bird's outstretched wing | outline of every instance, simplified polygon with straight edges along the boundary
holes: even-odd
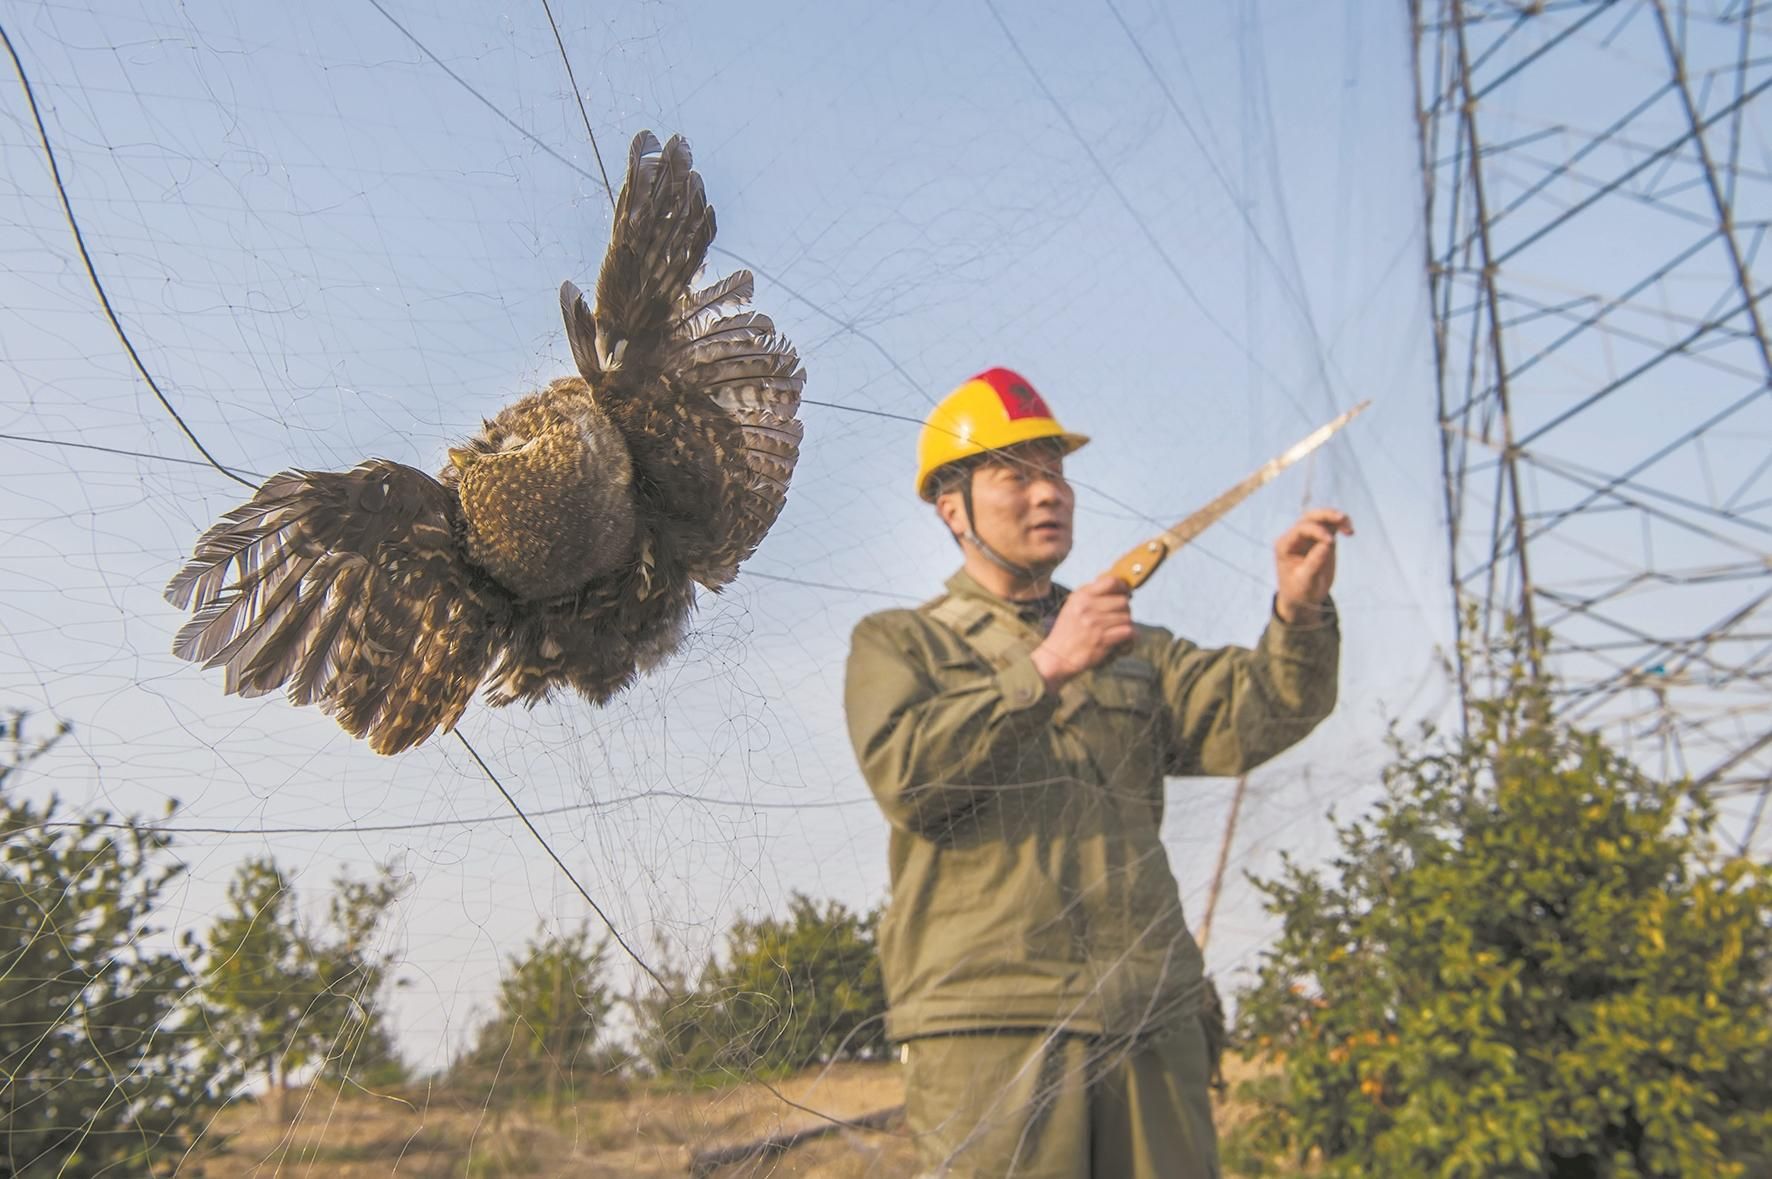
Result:
[[[745,269],[698,290],[691,287],[714,236],[715,222],[687,144],[677,136],[661,147],[651,132],[642,132],[633,142],[608,254],[600,275],[594,314],[574,284],[565,283],[560,292],[569,342],[581,373],[603,397],[646,396],[662,389],[708,396],[738,429],[734,447],[715,473],[720,485],[719,517],[712,530],[717,543],[693,559],[690,576],[712,590],[726,584],[766,535],[783,507],[804,430],[796,416],[806,377],[795,350],[763,313],[738,311],[750,300],[755,283]]]
[[[170,582],[165,595],[174,606],[196,610],[173,641],[176,655],[224,670],[224,690],[244,696],[264,695],[284,686],[295,704],[317,704],[380,753],[396,753],[454,725],[491,662],[488,596],[459,556],[455,530],[456,502],[448,490],[425,473],[390,461],[369,460],[347,473],[283,471],[267,480],[250,501],[225,515],[199,539],[193,558]]]

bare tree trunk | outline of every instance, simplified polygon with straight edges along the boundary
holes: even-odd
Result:
[[[293,1117],[291,1094],[286,1071],[279,1072],[277,1055],[273,1053],[266,1056],[266,1070],[272,1092],[278,1119],[285,1124],[291,1123]]]
[[[551,1014],[553,1026],[547,1029],[543,1041],[548,1055],[549,1077],[549,1105],[552,1116],[557,1120],[561,1113],[562,1070],[565,1066],[562,1057],[562,1030],[565,1026],[563,1011],[565,999],[565,972],[562,962],[556,962],[554,970],[555,978],[555,997]]]

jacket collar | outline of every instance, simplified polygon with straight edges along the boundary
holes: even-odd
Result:
[[[973,601],[994,615],[1026,630],[1037,637],[1044,637],[1039,627],[1030,623],[1022,617],[1018,604],[998,596],[981,585],[962,567],[947,580],[944,586],[950,595]],[[1059,602],[1063,601],[1071,590],[1056,581],[1051,584]]]

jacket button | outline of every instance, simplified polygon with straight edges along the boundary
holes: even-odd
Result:
[[[1016,694],[1016,698],[1019,702],[1026,703],[1032,699],[1032,691],[1028,688],[1024,687],[1017,690]]]

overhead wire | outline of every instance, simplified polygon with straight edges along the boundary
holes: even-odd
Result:
[[[560,55],[571,88],[596,160],[601,178],[612,209],[616,207],[617,201],[603,158],[597,143],[581,90],[577,83],[563,39],[548,0],[540,0]]]
[[[177,456],[61,439],[44,438],[0,432],[0,440],[29,445],[85,450],[179,465],[187,465],[210,469],[214,469],[214,463],[203,459],[191,459]],[[261,481],[265,476],[239,468],[233,468],[238,472]]]
[[[1297,396],[1260,358],[1247,342],[1239,338],[1214,312],[1191,282],[1089,140],[1030,59],[993,0],[984,0],[985,6],[1036,87],[1058,115],[1102,179],[1150,246],[1156,258],[1205,320],[1249,361],[1269,377],[1307,419],[1311,414]]]
[[[1160,91],[1213,177],[1229,199],[1257,247],[1268,260],[1281,280],[1281,288],[1303,315],[1310,316],[1309,302],[1303,291],[1292,286],[1248,207],[1247,194],[1239,191],[1225,171],[1150,56],[1148,50],[1129,25],[1115,0],[1103,0],[1110,13]]]
[[[260,826],[230,825],[186,825],[169,822],[75,821],[52,821],[33,825],[47,829],[87,827],[110,830],[149,829],[165,835],[246,837],[378,834],[457,828],[475,828],[518,820],[516,813],[389,823],[359,823],[317,826],[309,825]],[[711,797],[680,790],[646,790],[597,800],[529,810],[528,815],[535,818],[604,810],[657,798],[745,810],[793,810],[832,809],[874,804],[871,798],[863,797],[805,802],[769,802]]]
[[[469,81],[445,62],[408,28],[390,13],[379,0],[367,0],[397,31],[453,81],[495,116],[543,153],[587,180],[595,181],[599,178],[562,153],[512,117]],[[924,384],[915,380],[879,342],[858,325],[837,315],[772,274],[729,249],[714,244],[710,250],[728,258],[777,286],[785,293],[846,332],[861,340],[875,350],[914,391],[927,399],[929,395]],[[607,175],[600,180],[607,186]],[[846,410],[854,407],[835,406]],[[589,131],[588,114],[585,122]]]
[[[153,390],[163,406],[172,417],[198,452],[203,455],[205,461],[99,446],[91,444],[45,439],[34,439],[23,436],[5,435],[0,436],[9,440],[28,444],[57,445],[110,453],[126,456],[184,464],[208,466],[213,468],[242,484],[251,487],[252,483],[242,477],[235,470],[221,464],[202,443],[163,393],[134,348],[111,306],[102,284],[99,279],[91,258],[87,251],[78,223],[74,217],[65,187],[62,182],[42,119],[38,113],[35,98],[31,96],[32,113],[37,116],[38,131],[51,166],[58,191],[62,198],[64,211],[67,216],[87,269],[88,274],[110,321],[140,374]],[[523,822],[543,845],[578,891],[609,927],[616,940],[635,962],[663,987],[663,983],[656,972],[628,946],[612,923],[588,892],[571,873],[542,836],[531,820],[514,798],[466,738],[457,730],[456,735],[463,746],[511,806],[517,818]],[[596,179],[565,156],[551,149],[546,144],[500,110],[463,78],[438,58],[415,37],[376,0],[368,0],[379,12],[460,86],[467,90],[507,123],[548,155],[589,179]],[[890,354],[877,342],[850,322],[845,320],[801,294],[781,283],[766,272],[758,269],[742,258],[728,251],[722,250],[716,247],[718,251],[751,268],[764,277],[780,286],[788,294],[871,346],[881,354],[904,379],[927,398],[927,392],[922,385],[914,381]],[[1195,301],[1210,322],[1222,332],[1229,336],[1228,330],[1205,307],[1198,294],[1188,283],[1185,277],[1156,240],[1150,228],[1142,219],[1113,179],[1106,171],[1100,160],[1084,140],[1085,149],[1089,152],[1092,160],[1108,177],[1109,183],[1138,223],[1140,228],[1152,242],[1159,254],[1168,265],[1184,289]],[[489,817],[482,820],[445,820],[422,823],[398,825],[384,825],[343,828],[323,828],[307,829],[291,828],[285,829],[265,828],[253,833],[266,834],[296,834],[307,833],[320,834],[343,830],[361,832],[390,830],[407,830],[456,825],[467,825],[474,822],[502,820],[506,817]],[[747,571],[747,575],[769,580],[803,585],[815,588],[834,590],[852,593],[896,597],[884,591],[863,589],[859,587],[845,586],[753,571]],[[845,412],[864,414],[921,425],[923,420],[913,416],[832,402],[806,399],[808,404],[829,408]],[[608,175],[604,168],[601,153],[598,149],[585,106],[575,80],[573,80],[574,96],[578,103],[581,115],[584,119],[587,132],[590,136],[592,149],[596,153],[599,170],[602,174],[602,183],[612,202],[614,198]],[[546,0],[542,0],[545,9],[570,79],[571,67],[559,29]],[[28,95],[30,94],[30,86],[16,52],[13,48],[10,38],[6,38],[6,44]],[[610,805],[608,801],[604,803],[590,803],[569,807],[554,808],[533,812],[538,816],[573,810],[588,809],[601,805]],[[994,4],[987,0],[993,14],[1001,25],[1025,64],[1027,59],[1004,23]],[[839,802],[819,804],[755,804],[760,806],[851,805],[869,800],[862,799],[851,802]],[[1263,240],[1260,245],[1279,273],[1278,260]],[[1077,129],[1054,97],[1053,102],[1075,133]],[[1243,346],[1244,353],[1249,356],[1252,363],[1260,363],[1248,346]],[[697,798],[695,800],[713,802],[723,805],[746,805],[735,803],[728,804],[725,800],[710,800]],[[1321,352],[1321,339],[1317,336],[1314,321],[1310,328]],[[1295,298],[1302,298],[1302,293],[1286,287],[1287,292]],[[182,829],[195,833],[202,832],[203,828]],[[0,27],[0,38],[5,36],[5,29]],[[1248,221],[1247,211],[1238,206]],[[1130,510],[1137,511],[1130,505],[1120,504]],[[1294,247],[1294,264],[1297,264],[1296,251]],[[1308,304],[1304,312],[1309,319]],[[692,795],[683,794],[685,798],[696,798]],[[1114,8],[1115,16],[1119,18],[1118,10]],[[249,833],[245,828],[237,833]],[[1113,9],[1112,0],[1109,0],[1110,9]],[[1123,28],[1125,22],[1120,17]],[[1047,89],[1048,97],[1053,97]],[[176,827],[168,830],[181,830]],[[1255,228],[1251,220],[1251,229]],[[1046,89],[1042,82],[1041,89]]]
[[[1211,310],[1139,210],[1027,54],[994,0],[984,0],[985,6],[1040,93],[1047,100],[1171,276],[1209,324],[1236,347],[1253,369],[1271,380],[1276,388],[1307,421],[1314,416],[1293,388],[1276,374],[1247,342],[1238,338]],[[1326,396],[1333,396],[1335,382],[1330,378],[1334,364],[1303,288],[1303,270],[1290,229],[1290,220],[1281,201],[1280,215],[1292,262],[1291,277],[1259,231],[1236,189],[1211,152],[1112,0],[1106,0],[1113,15],[1166,99],[1253,234],[1280,281],[1281,289],[1293,298],[1300,311],[1310,337],[1313,361]],[[1406,568],[1399,550],[1380,518],[1376,528],[1380,542],[1400,571]],[[1378,501],[1360,464],[1352,464],[1352,477],[1374,505]],[[1271,105],[1266,111],[1272,139]]]
[[[94,290],[106,318],[138,373],[190,443],[213,468],[237,483],[256,490],[256,484],[219,461],[200,440],[147,368],[113,306],[90,253],[78,218],[75,213],[30,77],[4,24],[0,22],[0,44],[4,45],[24,93],[61,207],[79,253],[86,274]]]
[[[447,63],[405,25],[387,11],[380,0],[367,0],[399,33],[470,96],[544,154],[585,179],[596,182],[598,178],[523,125]],[[714,243],[709,249],[748,269],[873,349],[904,381],[926,401],[934,401],[924,383],[916,381],[891,352],[861,328],[795,289],[780,278],[732,250]],[[801,403],[842,412],[925,426],[924,418],[833,401],[803,398]],[[1173,521],[1163,519],[1082,481],[1071,480],[1077,487],[1082,488],[1158,527],[1166,527]],[[1251,576],[1238,565],[1197,542],[1190,547],[1204,557],[1246,577]],[[585,120],[595,154],[601,157],[586,113]],[[1245,347],[1243,351],[1255,365],[1261,364],[1254,351]],[[1294,399],[1295,405],[1308,416],[1308,411]],[[1185,284],[1186,280],[1175,267],[1176,276]],[[558,44],[564,56],[563,40]]]
[[[1267,169],[1278,198],[1274,203],[1288,269],[1250,217],[1245,220],[1264,258],[1268,261],[1283,291],[1293,295],[1309,337],[1314,365],[1325,394],[1331,394],[1337,385],[1345,387],[1348,381],[1335,362],[1333,341],[1324,334],[1306,290],[1305,273],[1279,169],[1271,83],[1265,67],[1267,55],[1258,5],[1246,2],[1243,7],[1249,18],[1247,29],[1239,22],[1238,42],[1252,41],[1252,50],[1241,55],[1255,66],[1244,79],[1244,104],[1264,121]],[[1179,102],[1122,17],[1120,27],[1137,50],[1145,68],[1206,159],[1210,169],[1239,209],[1245,208],[1222,168],[1211,159],[1211,150],[1193,128]],[[1362,463],[1352,463],[1344,468],[1375,511],[1373,526],[1366,535],[1374,535],[1400,575],[1409,569],[1400,549],[1377,506],[1381,503]],[[1407,592],[1414,608],[1426,619],[1430,613],[1410,577],[1400,576],[1398,582]],[[1406,240],[1383,271],[1387,276],[1405,254]],[[1378,454],[1394,466],[1400,465],[1388,448],[1378,447]],[[1356,36],[1350,23],[1346,35]],[[1337,197],[1345,205],[1346,192]],[[1104,0],[1112,9],[1116,0]],[[1350,13],[1358,10],[1356,5],[1349,4]],[[1254,88],[1260,88],[1259,102]]]
[[[671,988],[653,967],[628,944],[615,924],[531,820],[528,815],[492,769],[459,729],[453,731],[458,741],[484,773],[566,878],[604,924],[620,948],[668,995],[673,993]]]

